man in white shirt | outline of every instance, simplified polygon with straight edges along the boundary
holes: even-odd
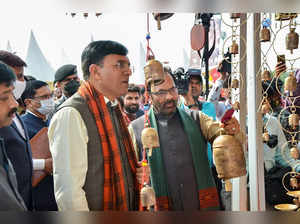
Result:
[[[84,50],[81,57],[83,73],[85,80],[77,92],[60,106],[51,121],[48,133],[53,161],[53,171],[55,196],[59,210],[105,210],[126,211],[139,209],[139,193],[137,180],[141,180],[142,170],[137,163],[134,151],[128,131],[117,102],[116,98],[127,93],[129,77],[132,73],[126,47],[114,41],[96,41],[90,43]]]

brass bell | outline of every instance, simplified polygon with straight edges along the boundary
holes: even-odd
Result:
[[[284,88],[285,91],[289,91],[291,96],[292,96],[294,91],[296,90],[297,86],[297,80],[295,76],[294,77],[293,73],[290,73],[288,77],[285,79]]]
[[[297,148],[296,147],[292,147],[290,150],[290,153],[291,157],[295,159],[296,161],[299,157],[299,152]]]
[[[265,68],[261,75],[262,79],[262,81],[266,81],[271,80],[271,73]]]
[[[299,35],[295,32],[295,28],[290,28],[290,32],[286,37],[286,49],[290,50],[292,55],[294,49],[298,49],[299,39]]]
[[[240,110],[240,104],[237,100],[232,106],[233,109],[237,111]]]
[[[270,112],[270,106],[266,103],[264,103],[261,108],[261,112],[262,114],[266,114]]]
[[[157,26],[158,30],[161,30],[161,21],[164,20],[165,20],[172,16],[174,13],[153,13],[154,18],[157,22]]]
[[[295,18],[297,17],[297,13],[275,13],[275,20],[280,21],[291,20],[289,19]]]
[[[230,16],[230,18],[234,20],[235,23],[237,18],[238,19],[239,19],[241,15],[241,13],[231,13]]]
[[[298,187],[298,182],[296,177],[291,177],[290,180],[290,185],[293,189],[297,189]]]
[[[238,87],[239,89],[239,80],[237,79],[233,79],[232,81],[231,88],[237,89]]]
[[[267,133],[269,132],[264,132],[262,136],[264,142],[268,142],[270,138],[269,134]]]
[[[246,175],[246,165],[245,161],[243,148],[240,142],[234,137],[230,135],[220,135],[214,140],[213,145],[213,155],[218,175],[218,177],[225,180]]]
[[[146,85],[147,87],[150,83],[153,87],[154,86],[158,85],[164,82],[164,71],[162,63],[157,60],[149,60],[144,68],[145,79]]]
[[[159,141],[158,133],[157,133],[156,129],[152,128],[144,128],[141,134],[141,139],[143,146],[144,149],[148,149],[148,156],[151,157],[152,155],[152,148],[156,148],[160,146]]]
[[[232,44],[230,47],[230,53],[235,55],[236,54],[240,53],[239,52],[239,47],[237,43],[236,44],[236,40],[234,40],[233,39]]]
[[[147,185],[145,185],[141,190],[140,194],[142,207],[145,207],[149,209],[152,206],[154,206],[156,202],[154,189],[151,187]]]
[[[299,126],[299,121],[300,119],[298,114],[293,113],[289,115],[288,121],[290,126],[294,129],[296,129],[297,126]]]
[[[260,35],[260,40],[261,42],[265,42],[270,41],[270,30],[266,27],[264,26],[262,30],[261,28]]]

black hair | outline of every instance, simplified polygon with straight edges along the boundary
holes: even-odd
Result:
[[[13,71],[9,66],[4,63],[3,64],[0,60],[0,84],[6,84],[4,85],[9,86],[13,84],[13,83],[16,79],[16,77]]]
[[[0,60],[6,64],[12,67],[26,67],[27,65],[20,57],[10,52],[2,50],[0,50]]]
[[[84,80],[88,80],[90,75],[89,68],[91,64],[101,64],[105,56],[106,56],[110,54],[115,54],[125,56],[129,53],[126,47],[119,43],[114,41],[107,40],[105,41],[96,41],[92,42],[86,47],[82,53],[81,57],[81,61],[83,73]]]
[[[25,99],[33,99],[36,93],[36,90],[44,86],[48,86],[48,84],[46,82],[38,80],[34,80],[26,82],[26,87],[21,97],[22,100],[25,101]]]
[[[136,92],[140,95],[141,95],[141,91],[140,87],[134,84],[129,84],[128,88],[128,92]]]

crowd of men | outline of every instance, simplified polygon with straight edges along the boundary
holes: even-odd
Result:
[[[223,133],[232,135],[242,144],[245,140],[245,135],[240,129],[238,121],[233,117],[223,123],[219,122],[230,105],[230,98],[226,96],[224,102],[220,98],[220,93],[231,74],[220,69],[221,76],[213,86],[206,102],[202,96],[203,82],[201,72],[192,69],[188,71],[188,90],[180,95],[171,71],[155,60],[156,64],[162,68],[162,82],[147,84],[142,88],[134,84],[128,84],[132,71],[127,48],[116,41],[93,41],[82,51],[81,64],[84,80],[80,81],[75,64],[62,65],[54,74],[54,92],[46,82],[24,75],[24,69],[27,65],[19,56],[6,51],[0,51],[0,193],[1,199],[0,210],[57,211],[91,211],[95,210],[134,211],[141,210],[140,192],[146,178],[155,191],[156,210],[186,211],[191,210],[230,210],[231,198],[226,195],[224,184],[217,176],[212,154],[211,144],[217,136]],[[145,166],[142,134],[147,118],[149,123],[158,133],[159,145],[148,158]],[[276,155],[272,154],[269,159],[265,159],[266,169],[270,170],[275,165]],[[277,133],[278,143],[271,146],[276,147],[284,141],[282,133]],[[48,157],[37,156],[48,152]],[[284,67],[278,67],[278,72],[284,71]],[[267,113],[263,116],[273,116]],[[266,141],[265,146],[270,146]]]

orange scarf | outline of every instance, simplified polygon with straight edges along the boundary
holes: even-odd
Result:
[[[81,96],[85,99],[91,112],[95,119],[101,143],[104,161],[104,184],[103,189],[104,211],[107,210],[128,211],[125,188],[125,180],[122,165],[121,154],[120,156],[117,137],[121,138],[121,142],[124,146],[134,180],[135,192],[135,201],[136,209],[138,209],[139,201],[139,187],[136,176],[136,169],[138,166],[134,150],[126,124],[123,118],[119,107],[116,108],[116,112],[121,129],[121,136],[116,136],[116,135],[110,116],[109,112],[104,99],[104,96],[99,92],[88,82],[83,82],[78,91]]]

